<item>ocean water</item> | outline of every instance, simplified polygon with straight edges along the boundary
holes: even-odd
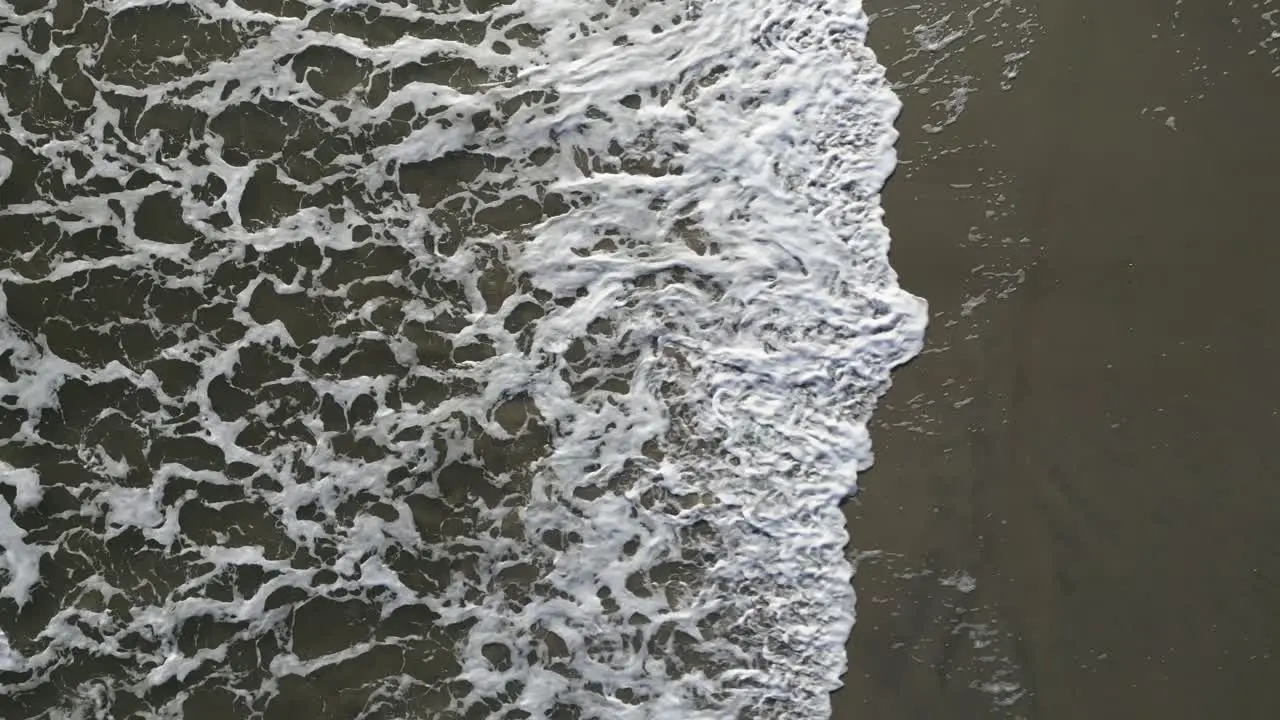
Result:
[[[843,647],[855,616],[840,503],[872,460],[867,421],[894,368],[920,350],[926,306],[897,285],[877,194],[893,168],[897,100],[866,41],[867,19],[857,1],[445,0],[426,2],[0,0],[0,644],[0,718],[824,718],[846,664]]]

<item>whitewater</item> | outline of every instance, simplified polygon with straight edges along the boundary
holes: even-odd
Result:
[[[927,307],[897,285],[878,196],[895,165],[897,100],[866,41],[867,18],[857,0],[514,0],[339,1],[297,0],[0,0],[0,688],[0,718],[829,718],[855,606],[841,503],[873,460],[867,422],[894,369],[921,349]]]

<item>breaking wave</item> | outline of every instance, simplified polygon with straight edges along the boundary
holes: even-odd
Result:
[[[893,369],[920,349],[925,304],[896,286],[877,194],[894,166],[896,100],[865,40],[867,19],[856,1],[420,0],[416,2],[1,0],[0,254],[0,706],[3,717],[632,718],[823,718],[842,671],[854,607],[840,503],[872,459],[866,422]]]

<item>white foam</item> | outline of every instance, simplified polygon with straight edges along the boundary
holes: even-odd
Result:
[[[0,339],[18,378],[0,381],[5,408],[29,417],[10,444],[35,443],[66,382],[125,382],[156,401],[123,421],[147,434],[193,438],[221,452],[221,464],[202,470],[193,458],[161,464],[82,438],[73,450],[94,478],[70,491],[102,531],[68,529],[57,539],[91,543],[106,557],[135,533],[151,542],[138,553],[162,569],[127,591],[101,573],[82,579],[41,635],[9,635],[38,686],[58,664],[103,652],[130,655],[136,676],[98,679],[67,712],[101,708],[116,693],[147,694],[169,680],[226,687],[263,703],[281,691],[278,679],[349,668],[385,648],[437,647],[444,631],[459,659],[457,678],[379,677],[370,704],[465,680],[465,689],[430,711],[387,705],[394,712],[460,713],[477,702],[542,717],[571,705],[590,718],[826,718],[854,613],[840,502],[872,459],[866,422],[894,367],[920,350],[925,304],[897,287],[877,193],[893,169],[897,102],[865,40],[867,19],[856,1],[627,2],[522,0],[479,12],[370,3],[383,17],[435,23],[483,20],[486,39],[474,45],[405,33],[375,43],[311,25],[327,4],[309,3],[306,19],[278,18],[231,4],[191,2],[201,18],[257,27],[236,53],[209,59],[192,50],[158,59],[177,79],[135,83],[80,57],[100,87],[149,109],[178,104],[212,115],[263,98],[292,105],[325,133],[386,137],[280,182],[300,193],[346,178],[368,195],[252,221],[253,181],[262,166],[291,167],[288,154],[234,162],[233,142],[210,131],[173,150],[159,133],[120,140],[121,111],[97,96],[83,138],[20,137],[73,186],[90,176],[126,178],[141,168],[160,179],[149,187],[13,205],[4,214],[33,216],[68,232],[109,224],[119,229],[119,251],[104,258],[54,258],[47,270],[0,270],[0,292],[116,269],[167,291],[196,290],[210,308],[218,298],[243,331],[216,334],[194,321],[172,336],[156,317],[136,321],[162,338],[155,358],[191,364],[200,377],[176,389],[146,363],[123,358],[100,367],[64,359],[1,312]],[[493,161],[447,203],[469,218],[518,201],[565,204],[549,217],[507,228],[500,219],[440,253],[430,244],[451,236],[443,221],[397,189],[398,170],[452,153],[479,153]],[[296,52],[331,47],[384,72],[432,55],[470,61],[488,80],[409,81],[374,104],[354,89],[338,100],[322,97],[289,65]],[[295,645],[323,628],[295,626],[292,613],[327,598],[375,606],[382,622],[401,608],[427,607],[438,620],[406,638],[362,634],[347,645],[304,658]],[[481,476],[520,502],[489,502],[468,495],[449,511],[475,524],[456,538],[433,530],[412,503],[451,499],[445,469],[494,459]],[[10,568],[7,597],[29,598],[43,547],[31,544],[3,505],[0,530]],[[174,194],[200,240],[142,238],[143,199],[161,189]],[[238,416],[220,414],[218,393],[259,354],[288,359],[285,373],[261,384]],[[185,505],[260,508],[272,525],[219,528],[212,546],[182,520]],[[321,269],[265,269],[243,284],[218,278],[253,254],[320,248]],[[288,640],[252,683],[228,667],[231,647],[270,635]],[[453,348],[486,343],[489,357],[431,364],[432,341],[408,334],[410,326],[448,323]],[[382,372],[316,369],[362,343],[385,346],[400,365]],[[202,617],[236,625],[235,637],[189,654],[178,648],[183,624]],[[272,387],[298,385],[332,401],[351,428],[335,429],[318,399],[279,419]],[[334,290],[320,277],[360,252],[394,251],[406,266],[361,268]],[[214,598],[244,568],[257,568],[265,579],[232,599]],[[289,298],[324,299],[341,310],[320,319],[290,309]],[[110,2],[109,15],[174,10],[148,2]],[[93,607],[89,597],[123,598],[133,606],[125,618]],[[41,498],[30,473],[12,482],[26,508]],[[490,305],[500,269],[526,281]],[[543,313],[525,332],[508,327],[529,302]],[[448,389],[430,400],[405,399],[426,381]],[[505,35],[523,23],[541,37],[523,44]],[[155,717],[178,712],[183,698],[150,704]],[[52,57],[25,46],[6,49],[40,65]],[[445,561],[436,590],[416,574]],[[394,125],[396,107],[412,105],[414,124]],[[287,587],[306,598],[266,608]],[[484,651],[505,645],[508,662],[496,665]],[[548,448],[519,445],[541,428]],[[88,623],[107,641],[92,643],[76,623]],[[380,309],[400,314],[399,326],[382,325]],[[273,442],[243,440],[261,426]],[[304,559],[324,558],[325,580]],[[373,456],[351,450],[362,441],[379,449]],[[77,171],[73,152],[93,166]]]
[[[4,551],[0,558],[0,570],[4,570],[7,576],[5,585],[0,588],[0,598],[9,598],[15,601],[19,609],[30,601],[32,588],[39,583],[39,567],[40,561],[45,552],[45,548],[27,542],[26,533],[13,519],[11,506],[4,498],[0,497],[0,550]]]

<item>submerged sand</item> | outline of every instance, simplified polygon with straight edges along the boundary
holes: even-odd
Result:
[[[1272,315],[1275,269],[1280,263],[1273,198],[1280,150],[1275,136],[1280,90],[1263,9],[1155,0],[1055,0],[1037,4],[1038,39],[1011,91],[977,92],[954,124],[935,136],[922,131],[937,95],[904,94],[902,166],[885,193],[887,220],[894,236],[893,261],[906,288],[929,299],[934,313],[927,352],[900,372],[876,416],[877,466],[862,478],[862,495],[848,505],[859,600],[846,687],[834,697],[836,718],[1280,718],[1280,552],[1280,465],[1272,450],[1280,423],[1276,398],[1280,345]],[[904,54],[901,18],[873,26],[872,44],[888,66]],[[959,59],[983,73],[991,50],[973,39],[972,53]]]

